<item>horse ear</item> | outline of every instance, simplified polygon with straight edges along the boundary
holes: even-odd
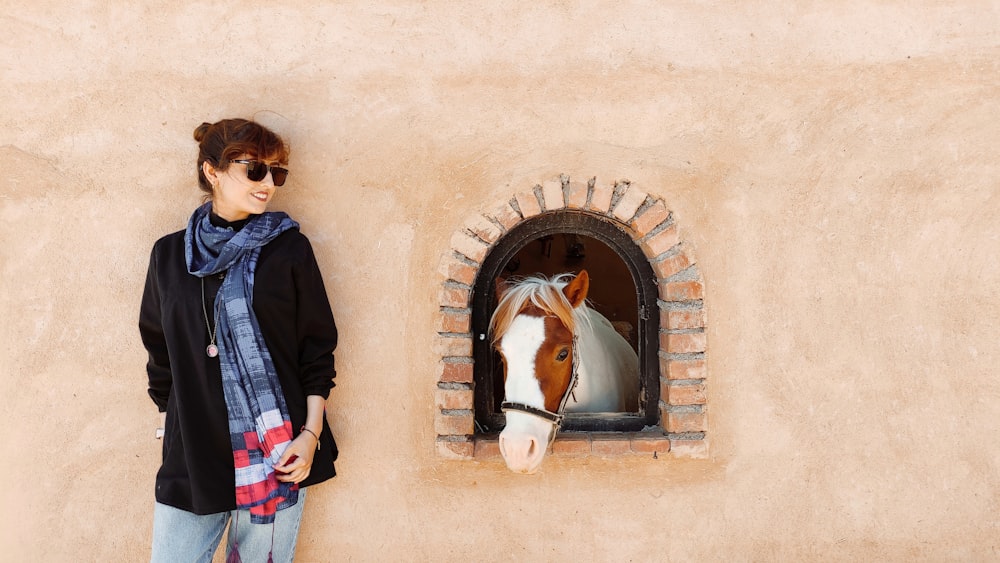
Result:
[[[573,308],[580,306],[586,299],[589,288],[589,275],[586,270],[581,270],[575,278],[564,287],[563,292],[569,302]]]
[[[505,292],[509,289],[509,285],[506,279],[498,276],[495,280],[495,291],[496,301],[500,302]]]

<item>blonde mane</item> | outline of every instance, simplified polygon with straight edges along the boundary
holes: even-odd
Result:
[[[577,323],[587,323],[589,319],[586,302],[574,310],[562,291],[574,275],[565,273],[549,278],[540,275],[516,279],[505,291],[491,319],[489,328],[495,345],[507,330],[516,316],[530,304],[547,314],[556,316],[568,330],[575,333]]]

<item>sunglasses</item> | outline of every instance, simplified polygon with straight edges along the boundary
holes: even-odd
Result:
[[[286,168],[275,166],[271,166],[255,160],[232,160],[229,162],[243,164],[246,166],[246,173],[247,177],[250,181],[257,182],[262,181],[267,175],[269,171],[272,175],[274,186],[279,187],[285,183],[289,172]]]

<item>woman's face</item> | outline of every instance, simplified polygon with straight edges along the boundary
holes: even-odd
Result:
[[[239,221],[247,218],[252,214],[260,214],[265,211],[276,191],[270,170],[262,180],[255,182],[247,179],[246,164],[231,161],[226,171],[219,171],[206,161],[203,166],[204,174],[214,186],[212,201],[213,211],[220,217],[228,221]],[[245,154],[233,160],[257,160],[269,165],[279,164],[276,160],[258,159]]]

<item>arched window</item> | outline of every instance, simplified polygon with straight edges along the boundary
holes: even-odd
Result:
[[[485,434],[497,433],[503,428],[504,417],[499,408],[503,395],[502,370],[487,333],[490,319],[496,306],[495,281],[498,277],[539,274],[547,276],[586,269],[592,278],[589,299],[593,308],[608,318],[633,346],[639,356],[640,374],[639,403],[624,413],[569,413],[562,427],[564,431],[635,431],[658,424],[659,381],[657,288],[655,275],[642,251],[618,225],[598,215],[578,210],[561,210],[541,214],[524,221],[506,233],[494,246],[483,262],[473,289],[472,314],[474,377],[476,393],[475,416],[478,432]]]
[[[624,181],[609,185],[572,182],[565,176],[521,192],[491,210],[473,215],[452,237],[439,269],[444,277],[439,294],[435,347],[438,357],[434,429],[438,454],[451,459],[482,459],[500,457],[496,436],[504,422],[498,406],[503,393],[502,378],[486,331],[495,303],[495,279],[507,273],[522,274],[575,272],[586,268],[592,277],[590,300],[634,344],[641,364],[641,399],[632,412],[569,415],[551,448],[553,455],[649,455],[652,460],[667,452],[673,457],[707,457],[706,326],[703,283],[689,245],[683,241],[667,204]]]

